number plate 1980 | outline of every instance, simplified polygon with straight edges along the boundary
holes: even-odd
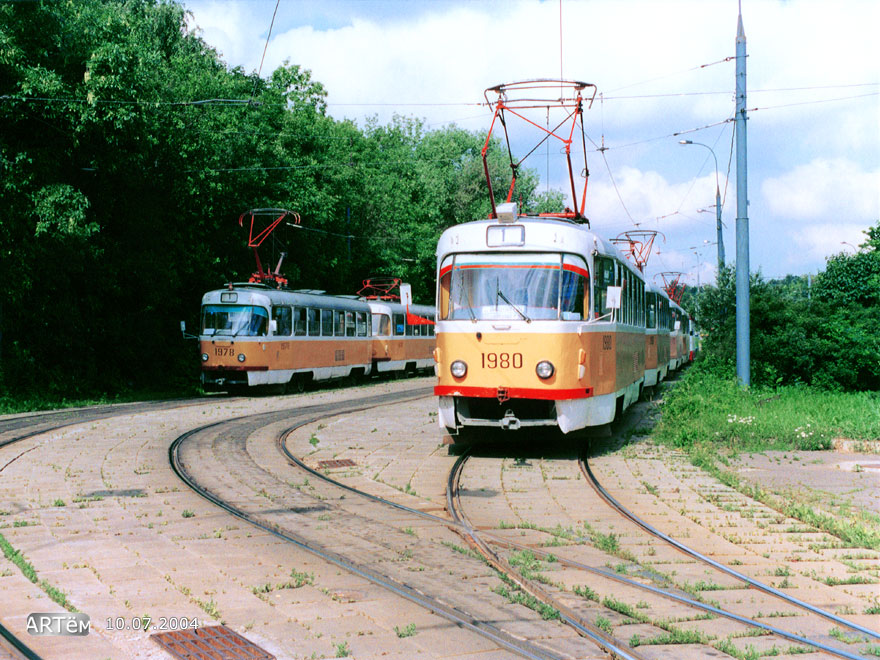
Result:
[[[523,365],[523,357],[521,353],[481,353],[482,367],[485,369],[509,369],[507,368],[520,369]]]

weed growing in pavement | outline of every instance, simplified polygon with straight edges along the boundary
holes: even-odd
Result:
[[[283,582],[276,585],[275,589],[295,589],[307,585],[314,585],[314,574],[299,572],[295,569],[292,569],[290,576],[292,581]]]
[[[638,611],[632,606],[609,596],[606,596],[602,601],[602,605],[612,610],[624,615],[641,623],[646,623],[650,622],[650,618],[644,614]]]
[[[190,518],[195,516],[195,514],[192,510],[185,509],[181,514],[183,518]]]
[[[657,645],[680,644],[699,644],[708,645],[712,638],[703,633],[695,630],[677,628],[667,625],[665,633],[652,638],[644,639],[639,638],[637,645]],[[658,622],[654,624],[662,627]]]
[[[413,636],[417,634],[416,626],[415,623],[411,623],[402,628],[402,629],[397,626],[394,627],[394,630],[398,637],[399,638],[404,638]]]
[[[195,599],[200,608],[207,614],[211,617],[216,620],[220,620],[220,613],[216,602],[212,598],[206,602],[199,599]]]
[[[346,641],[335,644],[336,650],[336,657],[339,658],[345,657],[350,654],[350,650]]]
[[[523,605],[540,614],[544,620],[558,620],[561,616],[559,611],[551,606],[540,601],[530,594],[525,592],[508,577],[499,573],[498,575],[503,583],[493,588],[493,592],[503,597],[512,603]]]
[[[828,633],[831,637],[846,644],[851,644],[865,642],[869,641],[864,636],[852,635],[846,633],[838,627],[834,627]]]
[[[316,450],[318,443],[319,445],[320,440],[315,434],[312,434],[309,440],[309,444],[311,444]]]
[[[66,506],[66,504],[63,499],[57,498],[59,499],[55,499],[52,506],[57,507],[62,507]]]
[[[598,594],[590,587],[586,585],[575,585],[572,589],[573,592],[578,595],[585,599],[594,601],[599,602],[600,598]]]
[[[871,655],[875,656],[880,657],[880,645],[872,644],[862,649],[862,653],[866,655]]]
[[[5,557],[17,567],[28,580],[37,585],[55,602],[71,612],[79,611],[68,601],[65,593],[44,579],[39,579],[35,569],[19,550],[15,549],[4,536],[0,533],[0,549]]]
[[[612,634],[613,630],[611,623],[607,618],[601,616],[597,616],[595,623],[597,628],[608,634]]]

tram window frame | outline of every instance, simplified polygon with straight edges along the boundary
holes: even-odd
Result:
[[[392,324],[393,336],[399,337],[401,336],[405,336],[405,314],[401,313],[393,313]]]
[[[276,336],[291,336],[293,329],[293,323],[292,310],[290,306],[273,306],[272,311],[272,319],[276,321],[276,328],[273,334]]]
[[[436,319],[434,314],[427,316],[433,322],[427,326],[428,330],[428,336],[433,337],[435,336],[435,327]]]
[[[343,310],[334,310],[334,337],[345,337],[345,314]]]
[[[371,314],[372,336],[383,337],[391,336],[391,318],[389,314],[380,312]]]
[[[367,317],[367,313],[363,311],[358,311],[355,313],[356,325],[356,336],[361,337],[365,337],[369,336],[368,331]]]
[[[308,336],[320,336],[320,309],[314,308],[307,308],[307,332]]]
[[[615,285],[616,276],[614,262],[613,258],[597,255],[593,261],[593,268],[594,272],[593,285],[594,290],[593,299],[593,312],[595,318],[600,318],[611,313],[611,309],[607,307],[607,288]]]
[[[356,337],[356,329],[355,312],[352,310],[347,310],[344,312],[345,320],[345,337]]]
[[[293,308],[293,320],[294,336],[307,336],[307,308],[298,306]]]
[[[333,310],[322,309],[320,310],[321,320],[321,336],[327,336],[331,337],[334,336]]]
[[[414,331],[413,330],[414,326],[406,321],[405,326],[405,336],[409,337],[414,335]]]

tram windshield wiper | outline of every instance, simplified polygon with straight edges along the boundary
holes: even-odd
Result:
[[[532,322],[530,317],[529,317],[507,298],[507,296],[501,291],[499,287],[496,282],[496,308],[497,306],[497,299],[500,298],[506,302],[520,317],[528,323]]]

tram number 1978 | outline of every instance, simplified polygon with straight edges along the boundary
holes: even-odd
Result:
[[[482,353],[482,368],[494,369],[498,368],[505,369],[509,368],[520,369],[523,365],[523,357],[521,353]]]

